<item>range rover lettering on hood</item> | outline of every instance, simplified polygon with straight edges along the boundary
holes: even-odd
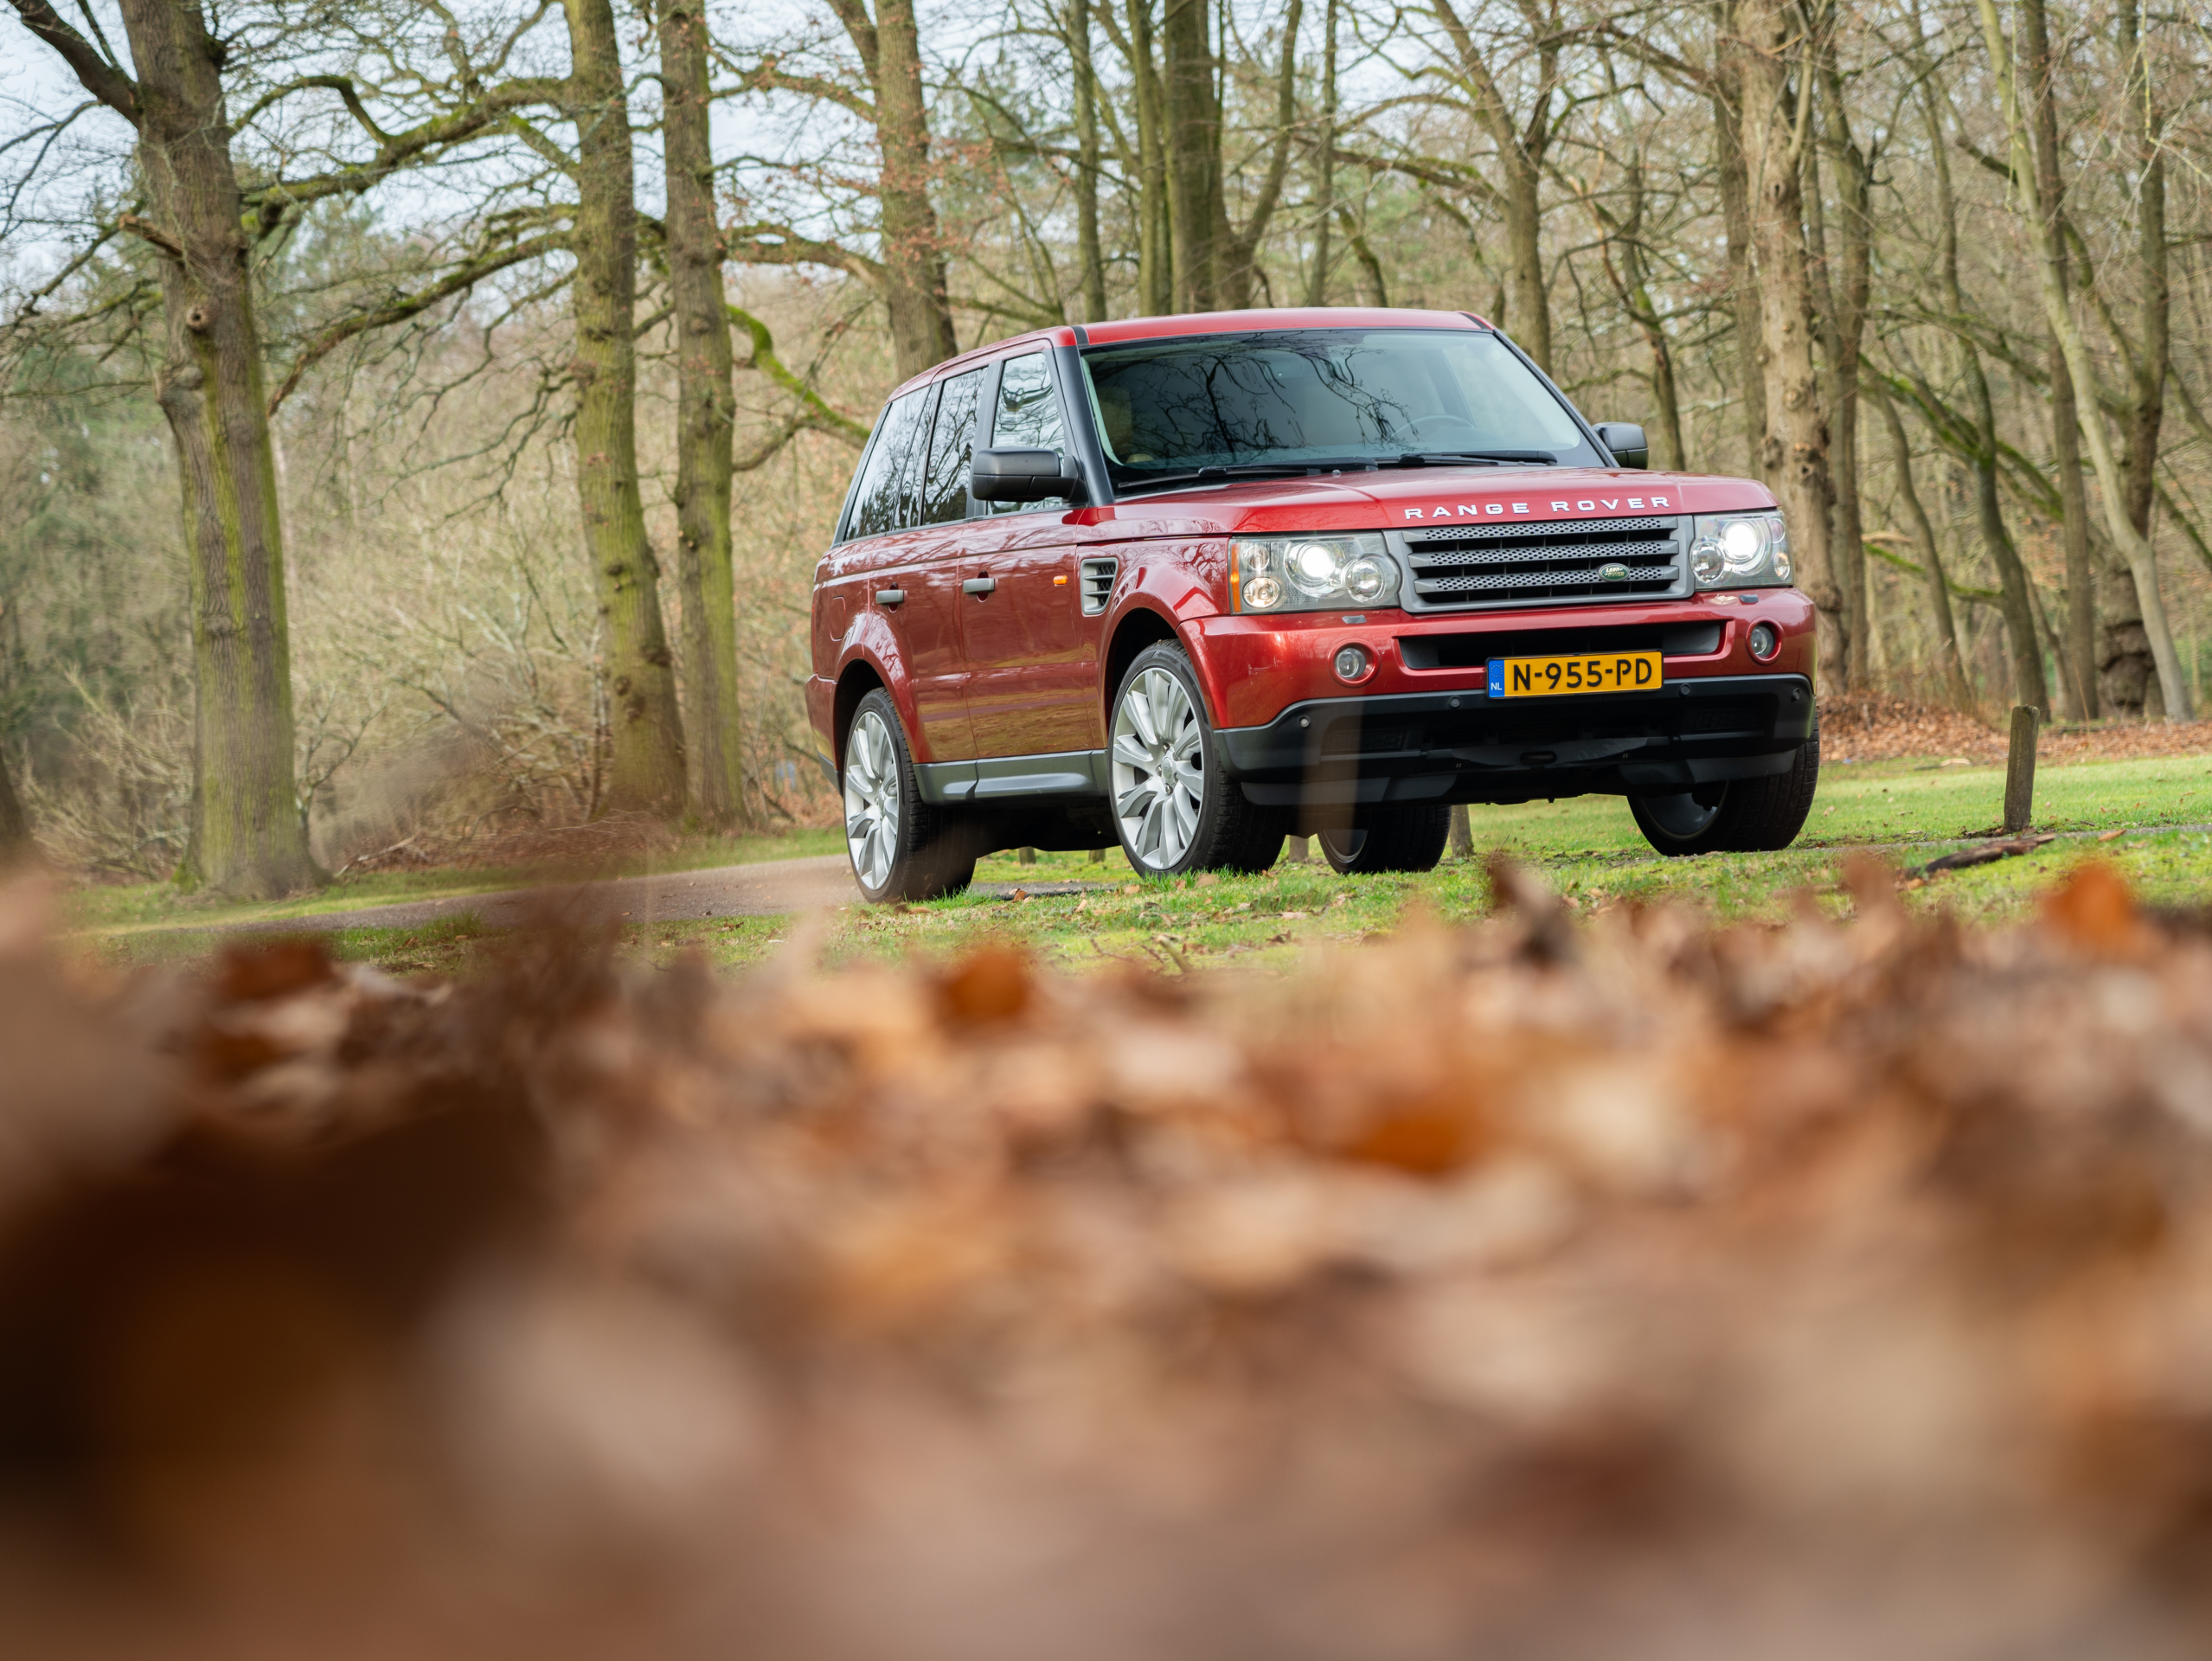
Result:
[[[1437,506],[1433,508],[1413,507],[1403,510],[1406,520],[1416,521],[1567,514],[1587,514],[1601,511],[1640,511],[1672,509],[1670,496],[1653,496],[1602,498],[1551,499],[1542,506],[1534,501],[1501,500]]]

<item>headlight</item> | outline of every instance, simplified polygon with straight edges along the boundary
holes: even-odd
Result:
[[[1240,539],[1234,544],[1232,578],[1234,610],[1247,613],[1360,607],[1395,604],[1400,586],[1399,568],[1378,535]]]
[[[1697,587],[1703,589],[1786,585],[1792,571],[1786,523],[1778,514],[1742,516],[1701,516],[1695,520],[1690,563]]]

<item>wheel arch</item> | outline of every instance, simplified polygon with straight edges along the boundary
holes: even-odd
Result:
[[[843,668],[837,682],[833,704],[831,740],[833,764],[842,778],[846,736],[857,706],[870,690],[888,689],[887,682],[876,667],[864,657],[857,657]]]
[[[1112,731],[1113,702],[1123,678],[1136,657],[1150,645],[1163,643],[1181,644],[1181,638],[1174,624],[1165,614],[1145,606],[1133,606],[1116,619],[1103,661],[1100,692],[1104,730]]]

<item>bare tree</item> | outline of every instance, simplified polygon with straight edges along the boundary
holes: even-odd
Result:
[[[2144,531],[2130,516],[2125,480],[2102,421],[2093,416],[2082,426],[2103,498],[2106,527],[2133,579],[2169,720],[2190,720],[2192,703],[2158,585],[2154,550]],[[2036,266],[2038,288],[2048,326],[2061,349],[2074,388],[2093,388],[2097,382],[2087,341],[2060,278],[2065,251],[2054,241],[2060,234],[2061,215],[2037,194],[2029,202],[2029,217],[2042,244]],[[1977,0],[1978,13],[2010,142],[2011,174],[2016,189],[2036,179],[2025,111],[2018,90],[2021,67],[1993,0]]]
[[[1804,233],[1804,160],[1810,136],[1815,67],[1794,0],[1737,0],[1725,49],[1734,55],[1754,269],[1759,286],[1767,426],[1761,456],[1789,526],[1802,582],[1818,610],[1818,672],[1832,687],[1847,683],[1848,639],[1831,546],[1831,484],[1829,433],[1814,351],[1815,313]]]
[[[615,21],[609,0],[564,0],[572,62],[563,113],[577,131],[575,277],[570,289],[575,324],[574,432],[585,549],[593,569],[605,628],[612,730],[607,807],[664,814],[681,806],[686,788],[684,750],[673,669],[658,599],[659,567],[646,534],[638,477],[635,418],[638,224],[632,129]]]
[[[311,884],[317,878],[295,807],[292,702],[283,550],[248,241],[240,228],[247,218],[224,111],[223,51],[196,0],[126,0],[121,10],[137,79],[128,76],[111,54],[65,23],[42,0],[14,0],[26,26],[67,63],[86,90],[134,127],[148,210],[118,221],[157,251],[165,337],[156,389],[176,449],[191,583],[198,765],[194,833],[183,874],[224,892],[270,896]]]

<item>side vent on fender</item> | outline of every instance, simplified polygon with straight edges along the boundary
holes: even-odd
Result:
[[[1106,609],[1118,573],[1118,559],[1110,558],[1086,558],[1080,561],[1080,607],[1083,615],[1099,615]]]

